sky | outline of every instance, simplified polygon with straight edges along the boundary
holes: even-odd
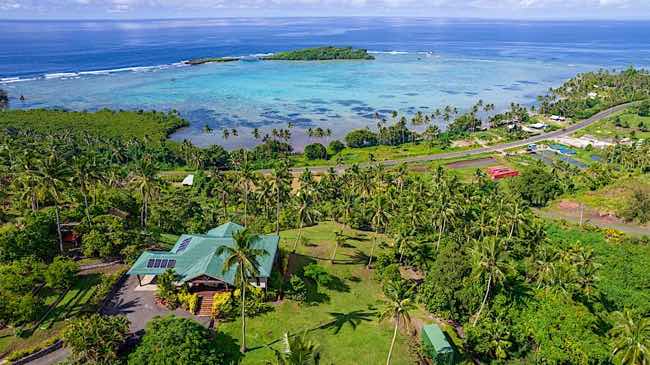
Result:
[[[0,0],[0,19],[136,19],[159,18],[224,17],[335,16],[407,16],[517,19],[637,19],[650,20],[650,0]]]

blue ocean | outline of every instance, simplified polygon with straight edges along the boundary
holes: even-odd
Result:
[[[266,131],[293,123],[293,140],[297,147],[309,142],[306,129],[319,127],[331,129],[336,139],[352,128],[374,126],[376,113],[388,118],[394,109],[407,116],[418,112],[430,113],[437,108],[452,105],[464,110],[481,98],[503,110],[511,103],[534,104],[536,96],[580,72],[650,65],[650,22],[564,21],[498,21],[401,18],[272,18],[253,19],[225,18],[219,19],[121,21],[0,21],[0,87],[9,91],[11,108],[61,108],[73,110],[95,110],[99,108],[177,110],[193,124],[176,133],[174,139],[189,139],[201,146],[217,143],[230,148],[254,143],[250,132],[254,127]],[[188,66],[181,61],[204,57],[255,55],[322,45],[349,46],[369,49],[377,59],[370,61],[287,62],[280,61],[242,62]],[[223,140],[220,131],[225,128],[236,128],[240,135]]]

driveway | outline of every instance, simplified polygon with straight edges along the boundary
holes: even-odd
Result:
[[[155,291],[134,291],[138,284],[136,277],[128,277],[103,310],[101,314],[110,315],[126,315],[130,322],[130,328],[131,332],[139,335],[143,334],[147,323],[155,317],[173,314],[179,317],[192,319],[207,327],[209,326],[210,321],[209,317],[197,317],[183,310],[178,309],[173,311],[168,310],[159,306],[155,302]],[[70,354],[70,350],[65,347],[43,357],[30,362],[29,365],[48,365],[57,364],[64,361]]]
[[[147,323],[156,316],[164,316],[172,314],[177,316],[195,320],[207,327],[210,321],[209,317],[198,317],[191,314],[184,310],[178,309],[172,311],[158,306],[155,302],[155,291],[134,291],[138,284],[137,278],[134,276],[128,278],[103,310],[102,313],[108,315],[126,315],[131,324],[130,328],[132,333],[140,333],[145,328]]]

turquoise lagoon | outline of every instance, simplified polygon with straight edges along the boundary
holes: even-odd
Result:
[[[3,85],[13,96],[25,95],[25,102],[13,101],[12,107],[29,108],[61,108],[77,110],[95,110],[99,108],[177,110],[192,123],[191,127],[179,131],[171,137],[176,140],[188,139],[200,146],[220,144],[228,148],[254,144],[251,131],[256,127],[266,134],[273,128],[286,128],[289,123],[293,123],[292,140],[299,147],[311,140],[305,135],[308,128],[328,128],[332,130],[332,138],[342,138],[350,129],[376,126],[375,112],[389,120],[393,109],[408,117],[419,111],[429,114],[436,108],[452,105],[464,110],[480,99],[497,105],[497,109],[506,109],[511,102],[530,104],[536,102],[534,98],[579,72],[596,69],[595,65],[546,62],[527,59],[501,58],[489,59],[440,55],[421,52],[376,53],[373,61],[332,61],[322,62],[246,61],[189,66],[178,64],[159,67],[146,67],[106,72],[62,73]],[[223,128],[237,129],[239,137],[222,138]],[[207,133],[206,124],[212,131]]]

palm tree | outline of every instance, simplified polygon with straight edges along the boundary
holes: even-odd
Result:
[[[148,214],[149,204],[151,200],[158,196],[160,189],[161,182],[157,175],[158,172],[154,162],[150,156],[145,156],[137,163],[131,182],[139,191],[142,202],[140,221],[142,228],[146,229]]]
[[[239,185],[243,188],[244,202],[244,225],[246,226],[248,223],[248,200],[249,192],[254,185],[254,172],[247,159],[247,152],[248,151],[244,150],[244,159],[242,163],[238,167],[239,172],[238,176],[239,180]]]
[[[276,235],[279,235],[280,229],[280,219],[281,205],[286,197],[287,193],[291,180],[291,176],[287,167],[285,163],[281,163],[280,165],[275,168],[273,172],[272,185],[272,190],[276,199]]]
[[[485,294],[480,307],[474,318],[473,325],[477,323],[481,313],[489,297],[491,288],[504,281],[509,267],[508,256],[497,237],[490,236],[480,241],[476,241],[472,250],[473,266],[474,276],[479,279],[484,278],[487,280]]]
[[[333,252],[330,260],[333,264],[335,259],[337,250],[339,246],[343,244],[345,242],[346,238],[342,230],[338,232],[335,232],[335,244]]]
[[[63,252],[63,240],[61,230],[60,211],[61,193],[64,187],[64,182],[67,178],[70,172],[69,167],[56,153],[53,153],[43,160],[41,160],[38,169],[39,181],[44,191],[53,198],[55,205],[56,220],[60,251]]]
[[[612,351],[612,359],[616,364],[627,365],[644,365],[650,363],[650,318],[646,317],[644,318],[635,315],[628,310],[621,312],[615,312],[614,314],[616,321],[614,326],[610,331],[613,341],[614,348]]]
[[[72,178],[72,182],[79,186],[79,191],[82,195],[84,201],[84,205],[86,217],[89,223],[91,223],[90,212],[89,214],[88,194],[91,185],[100,178],[99,177],[94,170],[97,166],[91,166],[89,162],[86,159],[82,158],[73,157]]]
[[[312,224],[314,221],[315,216],[319,214],[319,212],[313,208],[313,197],[314,191],[308,186],[302,184],[301,189],[297,192],[298,206],[298,210],[297,215],[299,223],[299,228],[298,235],[293,247],[293,252],[296,252],[297,245],[300,240],[302,236],[302,231],[305,223]]]
[[[373,238],[373,244],[371,250],[367,267],[370,269],[375,248],[377,239],[377,234],[381,231],[383,232],[389,221],[390,215],[387,210],[387,201],[385,196],[380,194],[376,196],[373,202],[373,214],[371,222],[373,227],[375,230],[375,235]]]
[[[386,283],[385,294],[388,299],[380,313],[380,319],[391,319],[395,322],[394,331],[386,364],[389,365],[393,351],[399,326],[402,320],[406,326],[410,321],[410,312],[416,308],[412,301],[413,291],[413,287],[407,287],[405,283],[401,281],[395,282],[390,282]]]
[[[234,244],[232,248],[224,245],[218,247],[216,251],[216,255],[226,254],[223,270],[226,273],[236,266],[236,277],[239,282],[241,293],[241,308],[242,336],[240,350],[243,354],[246,350],[246,324],[245,311],[246,305],[245,301],[246,287],[248,284],[248,279],[259,275],[259,263],[257,258],[264,255],[268,255],[267,251],[261,248],[257,248],[255,244],[259,237],[253,234],[248,229],[244,229],[233,234]]]
[[[259,128],[254,128],[252,132],[252,134],[254,138],[255,140],[256,138],[256,140],[260,138],[260,133]]]
[[[277,365],[318,365],[320,362],[320,350],[318,345],[306,338],[306,333],[300,336],[290,336],[286,332],[282,338],[282,349],[279,351],[275,349],[274,350]]]

